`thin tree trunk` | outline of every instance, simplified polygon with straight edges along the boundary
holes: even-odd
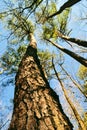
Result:
[[[52,41],[48,39],[45,39],[54,45],[56,47],[63,52],[67,54],[73,58],[80,63],[86,67],[87,67],[87,59],[86,59],[75,53],[65,48],[64,48],[56,43],[55,43]]]
[[[18,72],[16,76],[16,83],[14,101],[14,108],[11,122],[10,126],[8,130],[72,130],[73,128],[73,127],[68,118],[64,113],[60,104],[59,99],[55,92],[51,89],[47,80],[44,75],[44,73],[40,64],[40,62],[37,56],[37,54],[36,43],[34,38],[31,34],[31,41],[23,58],[19,66],[19,68]]]
[[[58,33],[58,37],[59,37],[65,40],[73,43],[86,48],[87,46],[87,41],[81,40],[76,38],[72,38],[64,35],[60,32],[58,31],[57,35]]]
[[[73,83],[80,91],[85,97],[86,99],[87,97],[85,93],[84,93],[80,85],[80,84],[77,83],[71,76],[63,67],[61,64],[60,66],[65,73]]]
[[[64,93],[64,95],[67,100],[67,101],[72,109],[75,116],[79,124],[79,126],[81,129],[82,130],[86,130],[86,127],[83,120],[81,118],[78,112],[71,101],[68,96],[68,94],[65,88],[63,83],[60,79],[59,75],[56,70],[55,66],[53,62],[53,58],[52,61],[52,63],[54,70],[56,76],[59,82]]]

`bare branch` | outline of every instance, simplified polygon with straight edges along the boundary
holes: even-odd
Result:
[[[47,17],[47,19],[51,18],[59,14],[64,10],[67,8],[71,7],[72,6],[81,1],[82,0],[69,0],[65,3],[64,3],[58,11]]]
[[[70,79],[73,83],[80,91],[83,95],[87,98],[87,97],[84,93],[80,86],[71,76],[64,68],[61,64],[60,66],[65,73]]]
[[[3,124],[2,125],[0,128],[0,130],[10,121],[9,119]]]
[[[61,32],[58,32],[58,37],[62,38],[63,39],[68,41],[73,42],[78,45],[83,47],[87,47],[87,41],[82,40],[74,38],[71,38],[62,34]]]
[[[37,3],[36,4],[37,0],[35,0],[31,5],[26,7],[22,9],[21,13],[25,12],[23,11],[30,8],[32,10],[28,13],[30,14],[35,11],[38,6],[44,1],[42,0],[41,1]],[[34,8],[35,3],[36,5]]]
[[[75,53],[65,48],[64,48],[61,46],[48,39],[45,39],[48,41],[58,48],[59,49],[73,58],[80,63],[87,67],[87,59],[86,59]]]
[[[64,85],[59,76],[59,75],[56,70],[53,60],[53,57],[52,59],[52,63],[55,74],[59,82],[64,93],[64,95],[67,100],[67,101],[72,109],[75,116],[78,122],[80,127],[81,127],[82,130],[86,130],[86,128],[83,121],[80,116],[75,107],[71,101],[68,96],[67,91],[64,86]]]

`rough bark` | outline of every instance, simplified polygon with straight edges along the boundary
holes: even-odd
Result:
[[[44,75],[44,73],[40,64],[40,62],[37,55],[37,52],[35,40],[34,41],[32,36],[31,38],[31,42],[27,49],[27,50],[19,66],[19,68],[18,72],[16,76],[16,83],[14,101],[14,108],[11,122],[10,126],[8,130],[72,130],[73,128],[73,127],[68,118],[63,111],[58,97],[55,92],[51,89],[47,80]]]

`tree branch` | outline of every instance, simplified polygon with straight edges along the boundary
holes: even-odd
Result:
[[[48,39],[45,39],[48,41],[58,48],[59,49],[73,58],[80,63],[87,67],[87,59],[86,59],[75,53],[65,48],[64,48],[61,46],[55,43]]]
[[[51,18],[59,14],[64,10],[67,8],[68,8],[81,1],[82,0],[69,0],[65,3],[64,3],[58,11],[47,17],[47,19]]]
[[[81,127],[82,130],[86,130],[86,128],[83,121],[80,116],[75,107],[71,101],[68,96],[67,91],[64,86],[64,85],[59,76],[59,75],[56,70],[53,60],[53,57],[52,59],[52,63],[55,74],[59,82],[64,93],[64,95],[67,101],[72,109],[75,116],[78,122],[80,127]]]
[[[78,45],[83,47],[87,47],[87,41],[82,40],[74,38],[71,38],[62,34],[61,32],[58,32],[58,36],[63,39],[68,41],[73,42]]]
[[[2,125],[0,128],[0,130],[10,121],[9,119],[3,124]]]
[[[37,3],[37,0],[33,1],[33,3],[29,6],[28,6],[22,9],[22,14],[24,11],[25,10],[30,8],[32,10],[29,12],[30,14],[35,11],[38,6],[44,1],[42,0]],[[36,3],[36,7],[35,5]],[[34,8],[34,6],[35,6],[35,7]]]
[[[81,87],[80,86],[71,76],[63,67],[61,64],[60,66],[65,73],[73,83],[80,91],[83,95],[87,98],[87,97],[84,93]]]

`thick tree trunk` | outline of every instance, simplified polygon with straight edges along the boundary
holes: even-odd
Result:
[[[37,55],[37,52],[35,40],[31,36],[31,42],[19,66],[19,68],[18,72],[16,76],[16,84],[14,102],[14,107],[13,114],[10,126],[8,130],[72,130],[73,128],[73,127],[68,118],[64,113],[60,104],[59,99],[55,92],[51,89],[47,80],[44,75],[44,73],[40,64],[40,62]]]

